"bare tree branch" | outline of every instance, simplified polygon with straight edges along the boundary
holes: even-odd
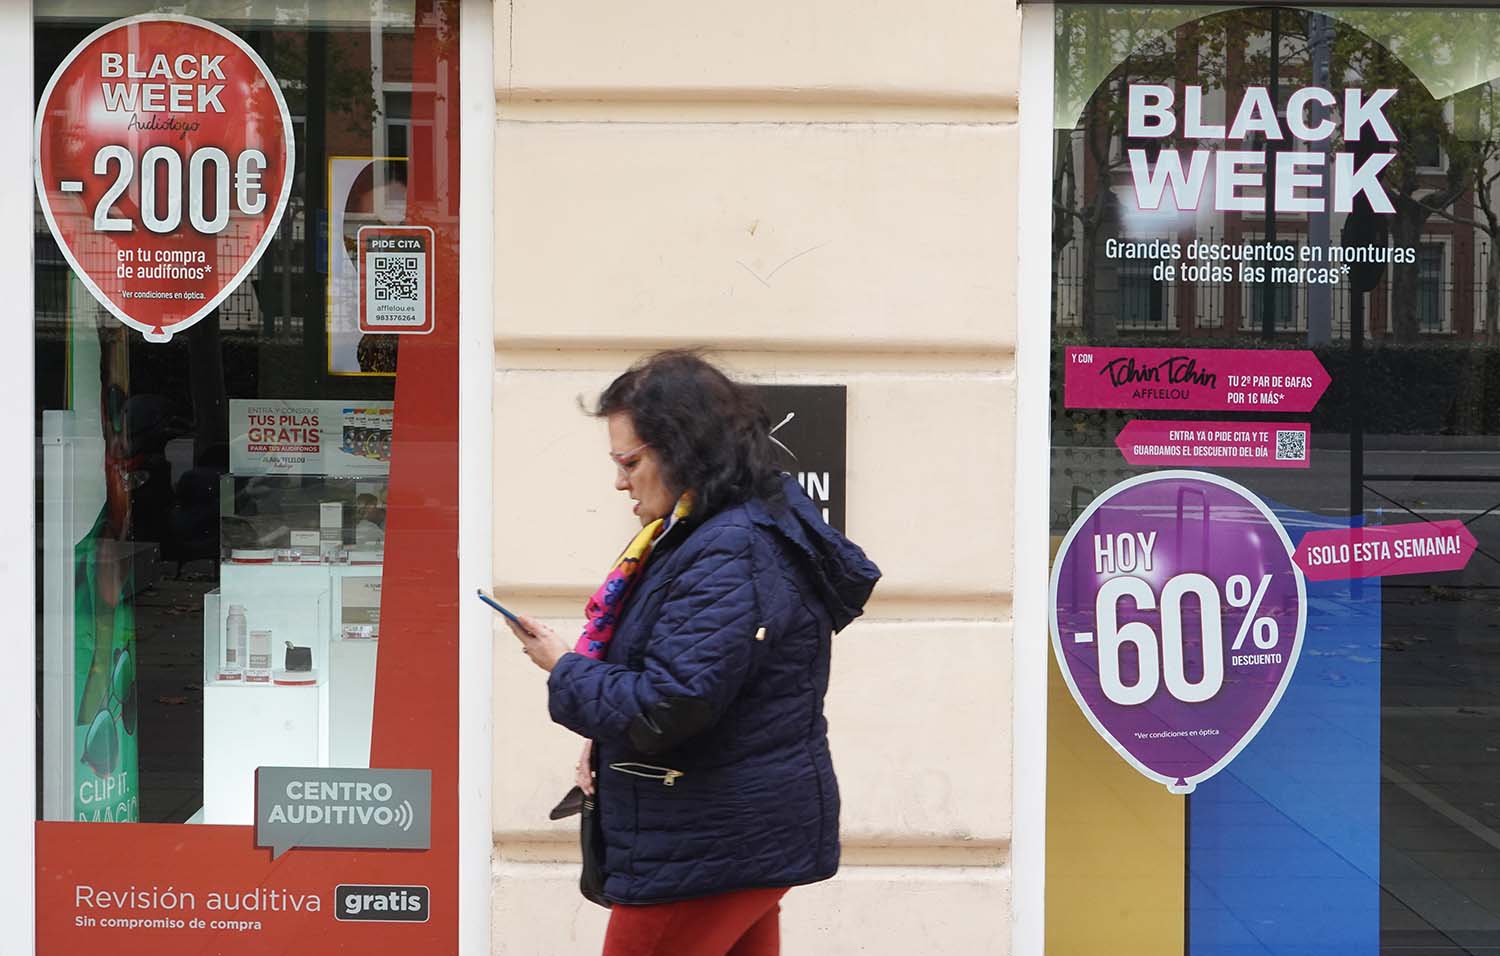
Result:
[[[1428,204],[1425,199],[1416,200],[1416,204],[1427,210],[1428,214],[1435,214],[1444,219],[1456,224],[1478,228],[1485,228],[1477,219],[1459,216],[1451,212],[1445,207],[1438,207]]]

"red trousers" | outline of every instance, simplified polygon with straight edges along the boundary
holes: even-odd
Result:
[[[612,909],[603,949],[603,956],[779,956],[779,901],[786,892],[785,888],[747,890],[664,904],[638,905],[616,904]]]

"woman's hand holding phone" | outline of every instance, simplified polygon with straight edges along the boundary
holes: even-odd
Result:
[[[514,622],[518,622],[518,616],[487,593],[481,588],[476,588],[476,594],[480,600],[494,610],[502,615],[509,621]]]
[[[550,628],[530,617],[510,611],[480,589],[477,596],[504,617],[509,628],[521,643],[523,652],[539,667],[550,673],[560,658],[572,649],[566,641]]]

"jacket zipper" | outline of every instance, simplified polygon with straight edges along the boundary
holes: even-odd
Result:
[[[610,769],[647,779],[658,780],[665,786],[674,786],[677,779],[685,775],[683,771],[641,763],[633,762],[625,762],[608,765]]]

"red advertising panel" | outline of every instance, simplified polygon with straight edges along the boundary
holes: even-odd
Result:
[[[53,76],[42,97],[35,128],[35,180],[43,211],[63,255],[92,294],[115,316],[153,341],[163,341],[193,325],[220,304],[248,275],[274,235],[290,193],[294,158],[291,119],[280,87],[261,58],[239,38],[213,23],[184,16],[150,15],[119,20],[102,27],[74,49]]]
[[[369,115],[326,93],[332,81],[363,84],[357,106],[383,95],[425,127],[407,143],[402,217],[425,235],[429,288],[458,289],[458,195],[459,157],[458,114],[438,91],[459,89],[456,2],[420,0],[407,19],[373,12],[387,54],[405,64],[399,93],[375,86],[369,67],[371,24],[300,20],[258,28],[252,38],[281,76],[226,28],[183,17],[132,17],[55,48],[56,73],[39,103],[37,186],[57,241],[71,266],[109,312],[159,344],[147,345],[64,287],[44,289],[68,346],[55,374],[43,368],[41,414],[72,457],[42,476],[46,499],[70,506],[39,511],[43,552],[61,557],[40,567],[42,616],[69,626],[42,625],[43,818],[36,825],[36,952],[50,954],[458,953],[458,295],[442,296],[431,334],[403,339],[396,376],[333,391],[300,355],[323,331],[297,306],[318,293],[320,225],[328,155],[371,133]],[[96,782],[140,795],[121,823],[100,823],[74,791]],[[141,410],[167,406],[151,455],[177,462],[150,470]],[[294,97],[305,156],[293,167],[291,126],[277,81]],[[288,242],[251,272],[286,208]],[[173,339],[218,306],[201,330]],[[72,663],[54,668],[54,644]]]

